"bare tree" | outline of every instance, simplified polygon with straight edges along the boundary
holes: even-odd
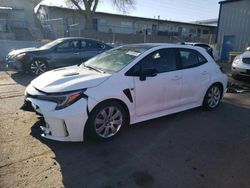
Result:
[[[99,2],[101,2],[98,0],[67,0],[68,4],[68,5],[73,4],[85,17],[86,22],[86,26],[85,29],[88,30],[92,30],[93,28],[93,17]],[[131,8],[134,8],[135,0],[110,0],[111,2],[119,11],[126,12]]]

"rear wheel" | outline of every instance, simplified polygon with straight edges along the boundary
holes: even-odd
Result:
[[[30,68],[29,69],[31,74],[38,76],[39,75],[47,71],[48,69],[48,67],[45,61],[43,60],[35,59],[37,60],[33,60],[30,64]]]
[[[206,94],[203,102],[203,107],[204,105],[205,109],[209,110],[213,110],[217,108],[220,103],[222,96],[222,89],[219,84],[215,84],[211,86],[208,90]]]
[[[121,129],[127,122],[126,113],[122,105],[115,101],[106,101],[96,106],[92,112],[91,113],[89,119],[87,123],[86,131],[88,135],[97,140],[106,141],[110,140],[111,139],[119,133]]]

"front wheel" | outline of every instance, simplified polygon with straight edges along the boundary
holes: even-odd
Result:
[[[30,69],[30,73],[37,76],[47,71],[48,69],[46,62],[42,60],[33,60],[30,64],[29,71]]]
[[[107,141],[111,139],[119,133],[121,129],[127,122],[126,113],[122,105],[115,101],[106,101],[96,106],[92,112],[91,112],[87,125],[86,129],[88,136],[90,136],[96,140]]]
[[[205,109],[209,110],[213,110],[217,108],[221,100],[222,96],[222,90],[220,86],[216,84],[215,84],[211,86],[208,90],[206,94],[203,102],[203,107],[204,105]]]

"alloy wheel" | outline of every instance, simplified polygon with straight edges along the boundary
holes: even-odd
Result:
[[[120,129],[123,122],[123,116],[121,111],[117,107],[113,106],[109,106],[101,110],[97,115],[95,119],[95,130],[98,135],[103,138],[109,138],[115,135],[119,130]]]
[[[208,98],[207,103],[208,101],[208,105],[210,108],[214,108],[219,104],[221,97],[221,93],[220,89],[216,86],[214,86],[209,90],[208,94]]]
[[[36,60],[32,62],[30,66],[30,70],[32,74],[33,73],[35,75],[39,75],[45,72],[46,72],[47,68],[46,63],[40,60]]]

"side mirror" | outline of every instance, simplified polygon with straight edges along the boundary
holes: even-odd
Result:
[[[149,69],[144,69],[140,72],[139,77],[140,81],[145,81],[146,79],[146,77],[155,77],[157,74],[157,70],[153,68],[147,68]]]
[[[248,47],[247,46],[246,51],[250,51],[250,47]]]

